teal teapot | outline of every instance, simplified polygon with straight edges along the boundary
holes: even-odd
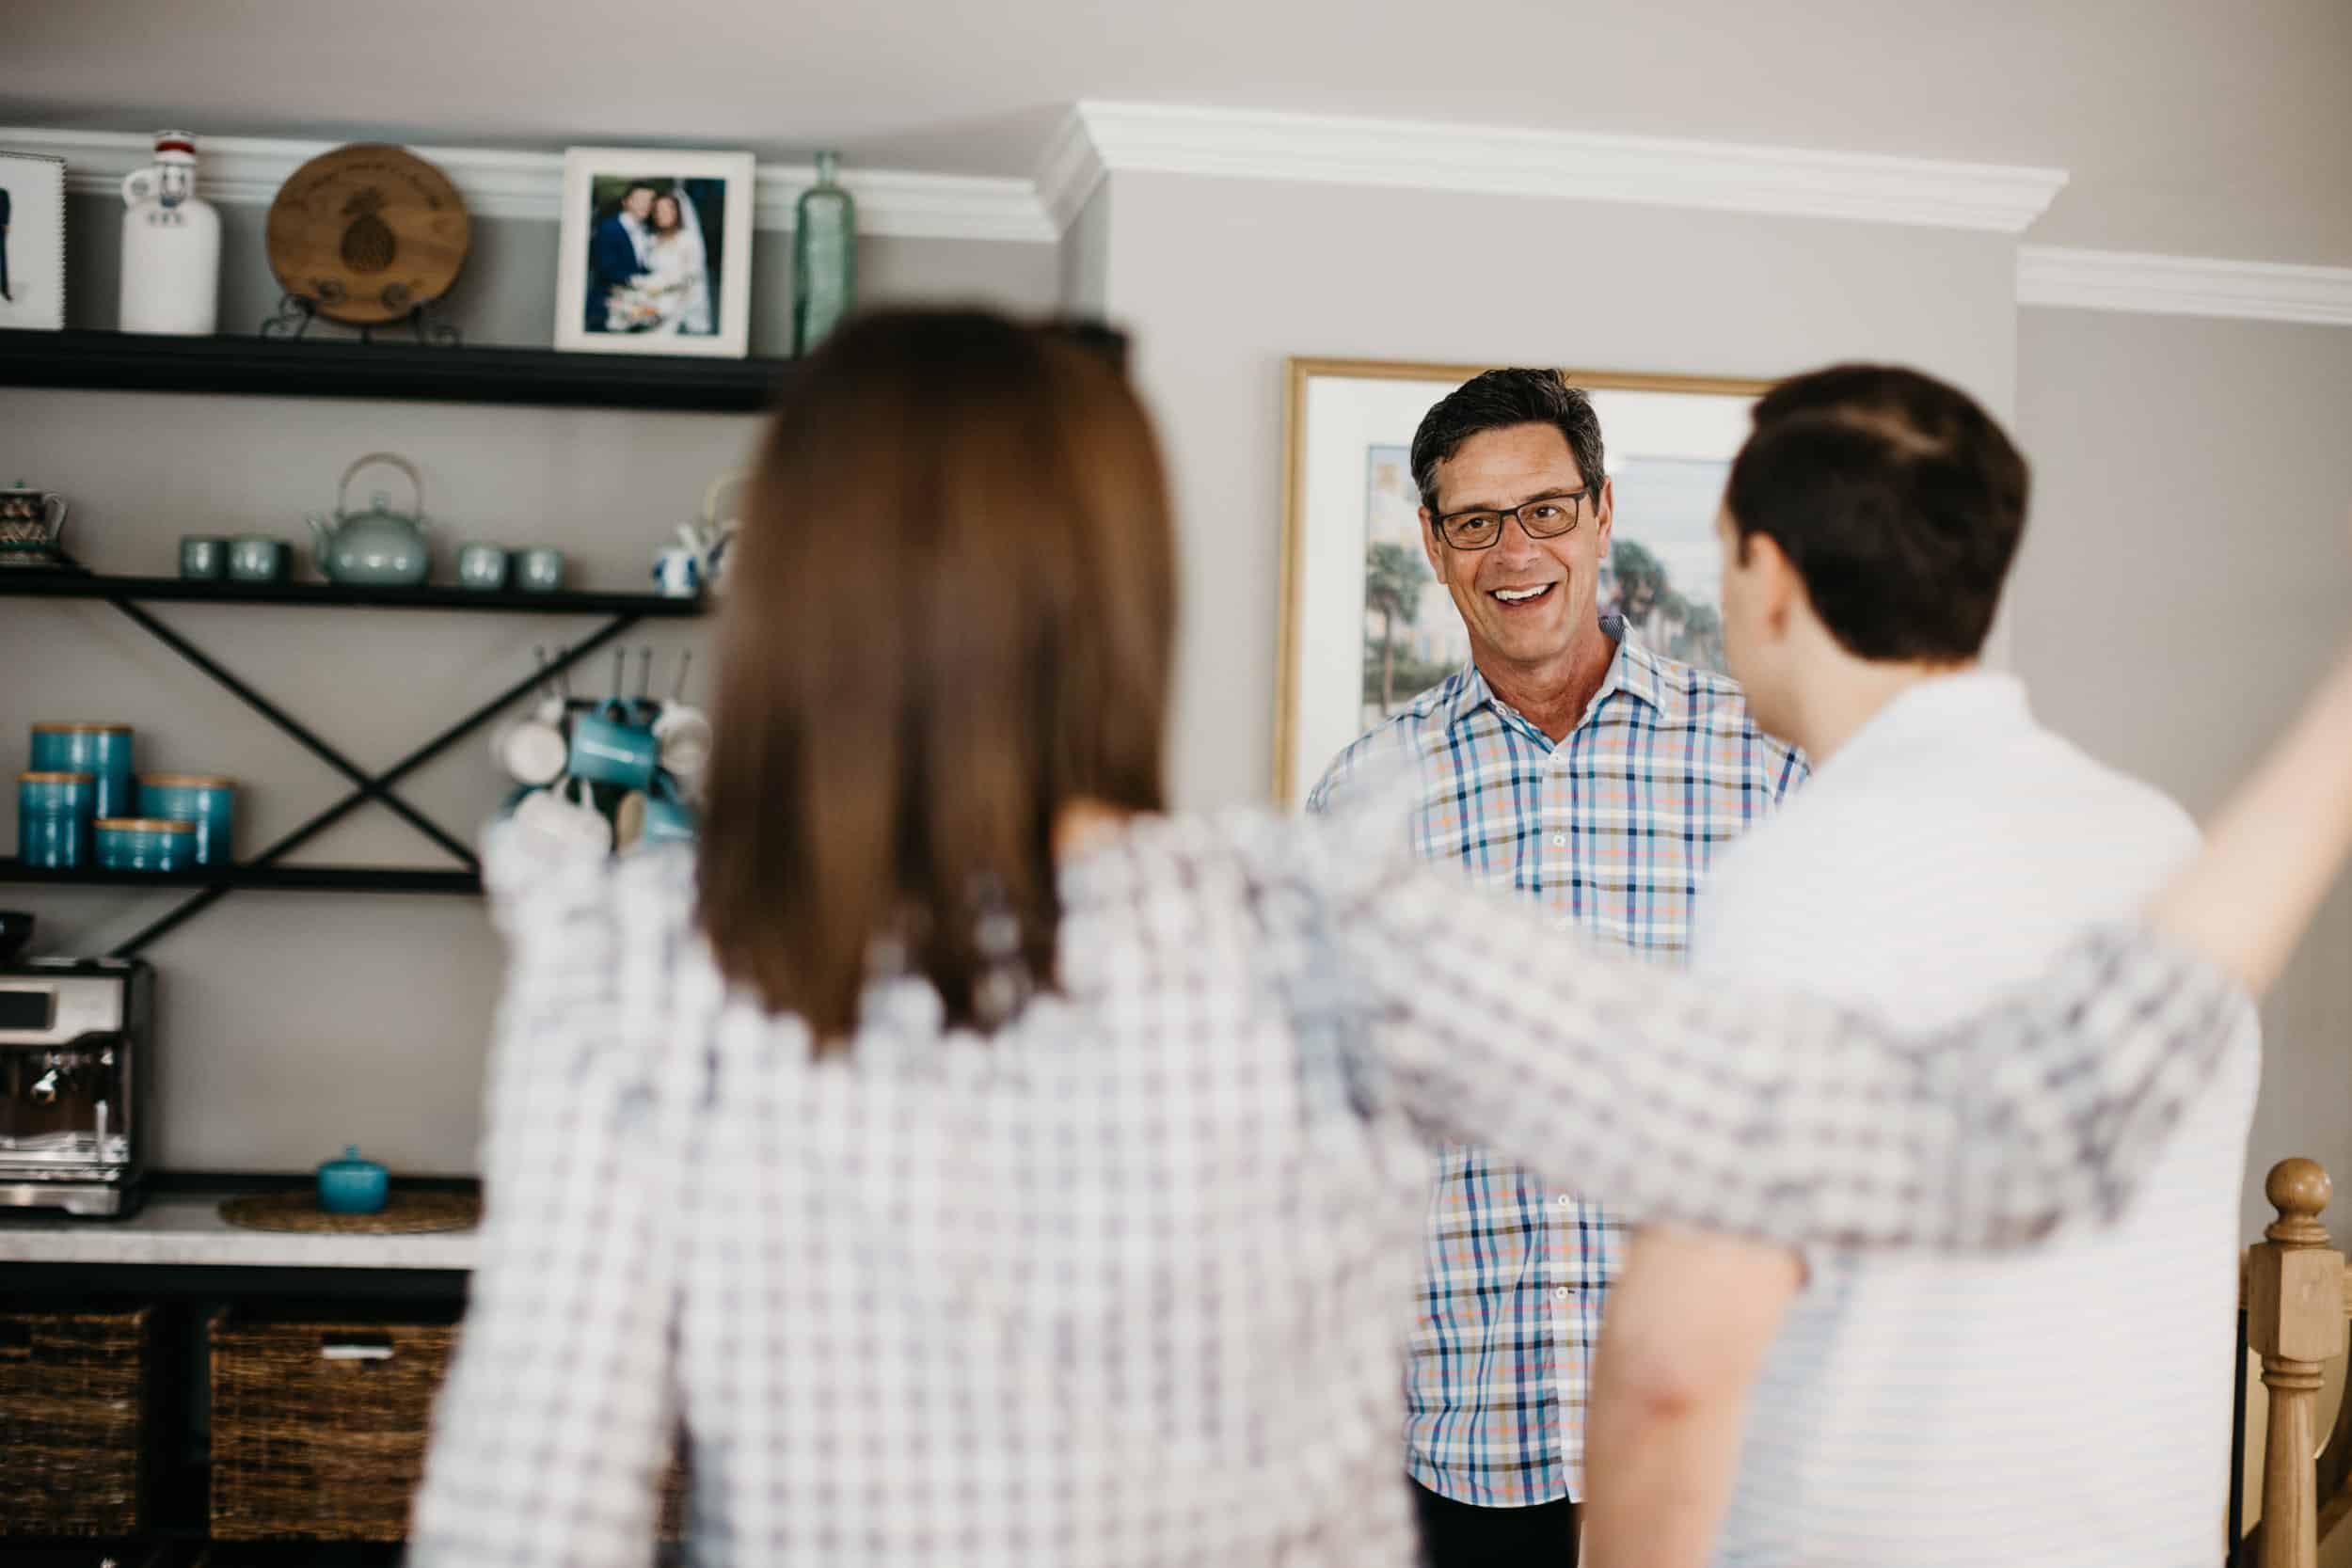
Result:
[[[430,573],[430,549],[422,518],[421,481],[415,467],[395,453],[381,452],[363,455],[348,467],[339,487],[336,511],[330,519],[312,513],[305,517],[316,538],[316,562],[322,573],[334,583],[359,586],[416,586],[425,582]],[[392,511],[388,493],[374,492],[368,511],[354,512],[347,506],[348,484],[364,467],[378,464],[399,468],[409,480],[414,497],[412,512]]]

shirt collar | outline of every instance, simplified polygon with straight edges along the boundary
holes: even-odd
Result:
[[[1645,704],[1662,717],[1672,715],[1671,700],[1674,689],[1658,657],[1645,648],[1615,611],[1604,611],[1599,618],[1600,628],[1616,642],[1616,651],[1587,711],[1595,711],[1611,696],[1620,692]],[[1499,714],[1505,710],[1473,660],[1466,664],[1441,719],[1448,729],[1484,706],[1492,706]]]
[[[1840,768],[1851,761],[1891,748],[1907,748],[1919,739],[1974,746],[1988,736],[2030,727],[2033,719],[2025,687],[2015,675],[1979,669],[1928,678],[1914,684],[1890,700],[1822,764],[1822,771]]]

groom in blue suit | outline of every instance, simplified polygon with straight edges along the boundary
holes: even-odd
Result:
[[[596,226],[589,248],[589,285],[585,307],[585,329],[594,332],[607,331],[610,300],[612,291],[634,280],[647,271],[644,249],[647,234],[644,223],[656,199],[655,186],[640,182],[628,186],[617,210]]]

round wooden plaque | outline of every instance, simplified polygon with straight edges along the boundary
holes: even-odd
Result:
[[[401,148],[384,144],[354,144],[327,152],[303,165],[280,188],[268,214],[265,233],[269,265],[286,292],[310,301],[321,315],[358,325],[396,320],[448,292],[457,276],[469,247],[469,223],[462,198],[442,171]]]

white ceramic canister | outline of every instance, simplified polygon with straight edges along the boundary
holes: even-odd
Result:
[[[197,161],[195,139],[184,132],[168,131],[157,134],[154,164],[128,175],[121,187],[127,210],[123,220],[119,325],[126,332],[208,336],[216,330],[218,309],[221,230],[217,210],[195,194]]]

